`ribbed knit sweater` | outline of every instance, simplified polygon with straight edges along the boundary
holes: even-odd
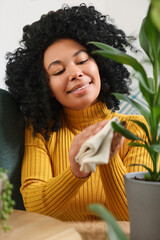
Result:
[[[128,212],[124,186],[124,182],[123,175],[128,172],[137,171],[146,171],[143,167],[129,165],[133,163],[141,163],[151,167],[152,166],[150,158],[145,149],[140,147],[132,147],[128,146],[129,140],[125,139],[124,143],[119,151],[114,157],[109,160],[109,164],[97,166],[96,171],[86,178],[78,178],[71,172],[68,154],[74,136],[90,125],[105,119],[109,120],[115,116],[119,117],[120,121],[126,121],[128,129],[141,138],[145,138],[145,134],[136,124],[128,120],[139,120],[145,122],[141,116],[134,115],[123,115],[111,112],[101,101],[86,109],[78,111],[64,109],[62,113],[62,128],[57,132],[53,132],[49,141],[45,141],[44,137],[40,134],[33,138],[33,131],[32,127],[26,128],[25,137],[25,151],[22,166],[22,183],[21,190],[26,210],[36,212],[54,217],[66,221],[79,221],[96,219],[96,216],[88,210],[88,204],[93,203],[101,203],[119,220],[128,220]]]

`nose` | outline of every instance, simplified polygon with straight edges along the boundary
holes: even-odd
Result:
[[[77,80],[83,77],[83,72],[79,70],[74,70],[76,71],[72,71],[69,76],[69,79],[70,81]]]

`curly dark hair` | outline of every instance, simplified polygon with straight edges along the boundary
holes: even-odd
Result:
[[[39,20],[30,25],[26,25],[23,29],[23,37],[20,43],[20,47],[12,53],[7,53],[6,58],[8,60],[6,68],[6,77],[5,81],[9,91],[21,108],[27,125],[32,124],[34,131],[34,135],[39,132],[43,134],[44,138],[48,140],[51,132],[58,131],[61,125],[60,116],[61,104],[55,99],[50,97],[50,91],[46,74],[43,64],[43,55],[48,46],[58,39],[66,38],[70,38],[77,41],[85,47],[90,55],[94,58],[99,68],[101,80],[101,88],[99,96],[99,99],[106,104],[108,108],[114,111],[119,109],[119,100],[115,98],[112,94],[114,92],[129,94],[129,72],[123,65],[98,55],[92,55],[92,51],[96,49],[95,45],[87,44],[90,41],[97,41],[102,42],[121,50],[121,51],[125,52],[127,46],[132,47],[125,34],[122,30],[116,28],[113,24],[109,22],[108,17],[103,15],[92,6],[87,7],[84,3],[80,5],[72,7],[66,6],[56,11],[51,11],[47,14],[43,15]]]

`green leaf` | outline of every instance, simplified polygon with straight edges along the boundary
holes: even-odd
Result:
[[[125,234],[117,223],[115,218],[108,212],[108,210],[101,205],[99,204],[90,204],[89,207],[90,210],[98,214],[102,220],[103,219],[107,224],[108,228],[108,235],[110,240],[114,239],[115,240],[128,240],[127,236]]]
[[[129,146],[139,147],[143,147],[146,148],[146,145],[141,143],[133,142],[128,143]]]
[[[144,18],[144,19],[141,26],[140,30],[139,37],[140,44],[142,48],[146,53],[151,61],[152,63],[154,60],[154,58],[152,46],[147,36],[146,35],[145,28],[147,24],[147,18]]]
[[[133,140],[134,140],[145,141],[134,134],[129,131],[124,127],[120,124],[113,122],[111,124],[114,130],[120,133],[125,137],[128,139]]]
[[[159,122],[158,131],[158,140],[160,143],[160,124]]]
[[[152,179],[152,177],[148,174],[146,173],[144,176],[146,180],[151,181]]]
[[[143,67],[136,59],[121,51],[106,44],[98,42],[89,42],[89,44],[93,44],[103,50],[96,50],[92,52],[95,54],[99,54],[103,56],[111,59],[117,62],[128,65],[134,68],[135,71],[140,72],[138,73],[142,76],[140,79],[141,84],[148,92],[153,93],[151,89],[149,88],[148,79],[145,71]]]
[[[138,110],[145,118],[148,124],[150,124],[150,114],[148,110],[146,108],[136,101],[135,101],[132,99],[126,96],[119,93],[114,93],[112,94],[120,100],[126,101],[127,102],[132,105],[132,107]]]
[[[144,23],[142,29],[143,37],[145,38],[143,42],[142,48],[146,45],[144,42],[145,40],[148,44],[148,52],[151,54],[148,54],[149,57],[153,65],[154,68],[158,58],[159,55],[160,57],[160,32],[158,28],[160,20],[159,18],[160,14],[160,10],[158,1],[152,1],[152,3],[149,8],[146,18],[144,19]],[[144,50],[147,52],[146,47]],[[157,22],[159,23],[157,26]],[[160,62],[159,63],[160,65]]]
[[[158,153],[160,153],[160,144],[153,144],[149,146],[151,147],[149,148],[154,149],[152,150]]]
[[[154,92],[154,87],[153,82],[154,82],[153,78],[149,77],[148,80],[149,86]]]
[[[141,83],[142,79],[142,75],[140,74],[138,73],[140,72],[136,72],[134,75],[134,76],[138,81],[139,79],[139,87],[143,96],[148,104],[150,109],[152,109],[152,108],[154,101],[155,94],[154,91],[154,85],[150,83],[151,82],[149,77],[148,79],[148,83],[149,87],[152,91],[152,93],[146,90]]]
[[[151,13],[150,12],[152,21],[153,22],[155,26],[158,30],[159,32],[160,30],[160,1],[158,1],[152,0],[152,4]]]
[[[151,108],[152,106],[152,105],[154,97],[154,92],[151,87],[150,89],[150,84],[148,83],[148,79],[145,71],[143,67],[136,59],[121,51],[117,49],[103,43],[97,42],[89,42],[89,44],[91,43],[103,50],[95,50],[93,53],[99,54],[103,56],[111,59],[117,62],[131,66],[136,72],[135,76],[139,81],[139,85],[141,90],[144,97],[148,103]]]
[[[157,134],[158,130],[158,127],[160,123],[160,105],[157,105],[153,107],[152,110],[153,115],[154,129]]]
[[[143,129],[146,134],[147,137],[150,144],[151,144],[151,140],[149,134],[148,129],[145,124],[137,120],[129,120],[135,123]]]
[[[141,166],[145,168],[150,174],[151,175],[153,175],[153,173],[152,169],[148,168],[146,165],[142,164],[132,164],[129,166]]]
[[[144,147],[148,152],[149,153],[153,163],[154,165],[154,158],[155,160],[153,153],[153,149],[149,146],[148,145],[146,142],[144,144],[135,142],[131,142],[127,145],[135,147]]]

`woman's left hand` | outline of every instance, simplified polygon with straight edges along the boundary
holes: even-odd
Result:
[[[110,150],[110,158],[114,157],[121,147],[124,141],[124,137],[118,132],[115,132],[113,136],[113,137]]]

